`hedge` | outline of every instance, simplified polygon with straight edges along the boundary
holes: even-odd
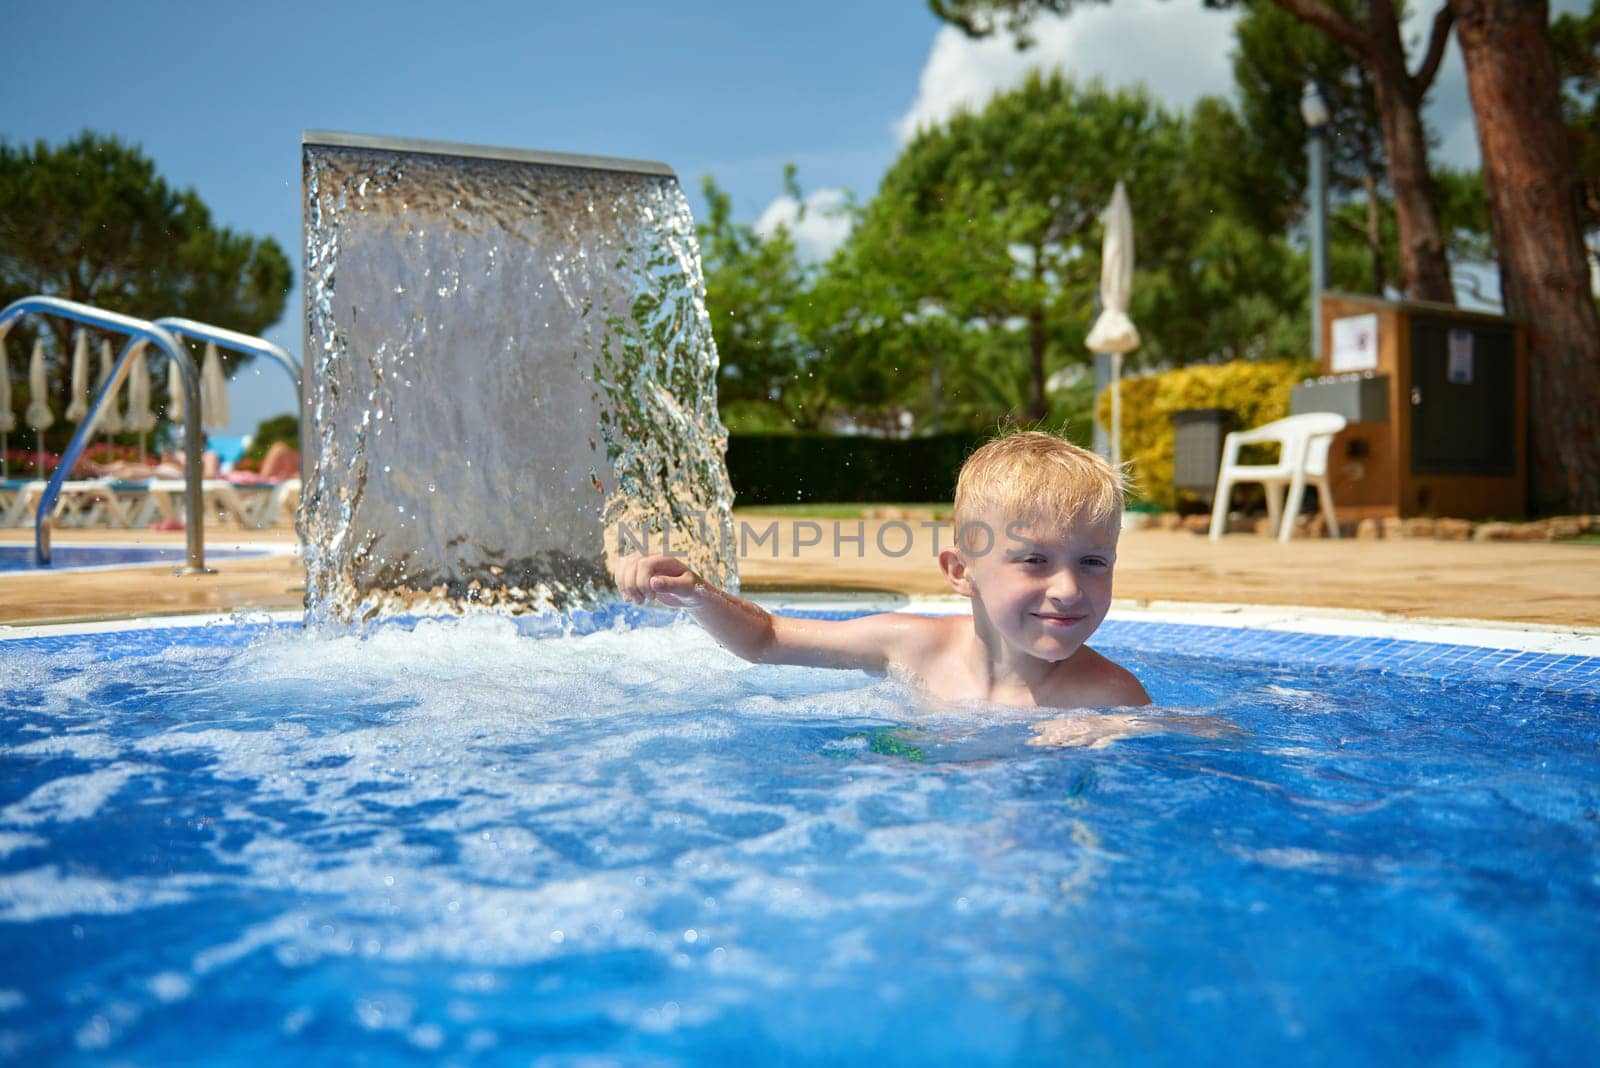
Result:
[[[737,506],[788,503],[850,502],[939,502],[952,500],[956,476],[967,455],[991,435],[980,432],[963,432],[899,440],[855,436],[734,434],[729,437],[726,463]]]
[[[1236,429],[1254,427],[1289,415],[1290,388],[1318,372],[1315,364],[1308,362],[1235,362],[1213,365],[1196,365],[1122,381],[1122,456],[1130,464],[1137,497],[1167,508],[1177,508],[1178,502],[1173,484],[1174,464],[1173,413],[1189,409],[1221,408],[1234,412]],[[1096,417],[1110,426],[1110,389],[1097,398]]]

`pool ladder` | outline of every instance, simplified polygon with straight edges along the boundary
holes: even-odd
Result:
[[[0,337],[17,321],[29,314],[58,317],[128,335],[109,378],[102,383],[52,475],[38,505],[35,527],[35,557],[40,566],[50,564],[53,512],[63,485],[87,445],[102,403],[119,390],[128,372],[132,354],[140,341],[153,343],[178,364],[184,392],[185,452],[186,560],[180,574],[211,574],[204,561],[204,531],[202,519],[202,449],[193,446],[203,440],[199,370],[178,337],[189,337],[213,342],[225,348],[270,358],[285,368],[294,382],[298,404],[303,404],[300,364],[284,350],[266,340],[179,317],[166,317],[152,322],[60,298],[37,295],[16,300],[0,311]]]

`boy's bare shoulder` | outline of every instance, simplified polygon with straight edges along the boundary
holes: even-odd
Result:
[[[1069,698],[1068,705],[1081,708],[1136,707],[1151,704],[1151,698],[1135,675],[1120,665],[1085,645],[1071,659],[1072,669],[1070,678],[1063,680],[1063,688]]]

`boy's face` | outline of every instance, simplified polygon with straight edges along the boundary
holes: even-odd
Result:
[[[975,623],[985,619],[1012,649],[1047,661],[1061,661],[1074,654],[1103,621],[1110,607],[1118,528],[1116,522],[1035,523],[992,512],[981,519],[987,530],[973,526],[959,554],[964,565],[959,579],[951,572],[954,588],[972,599]]]

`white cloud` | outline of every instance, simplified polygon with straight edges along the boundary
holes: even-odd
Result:
[[[752,228],[759,236],[770,237],[780,225],[786,227],[801,259],[808,262],[819,262],[828,258],[845,240],[851,229],[851,219],[846,210],[849,195],[842,188],[817,189],[805,197],[805,212],[801,218],[800,203],[788,195],[778,196],[763,212]]]
[[[1067,16],[1041,16],[1030,29],[1036,44],[1020,53],[1005,34],[972,41],[951,26],[940,29],[921,74],[916,100],[893,127],[901,141],[907,141],[922,126],[943,121],[960,108],[978,109],[996,92],[1019,85],[1031,69],[1058,69],[1082,83],[1097,77],[1113,88],[1142,82],[1159,99],[1173,108],[1187,108],[1205,94],[1232,95],[1231,61],[1233,12],[1208,11],[1192,0],[1119,0],[1106,6],[1080,8]]]

